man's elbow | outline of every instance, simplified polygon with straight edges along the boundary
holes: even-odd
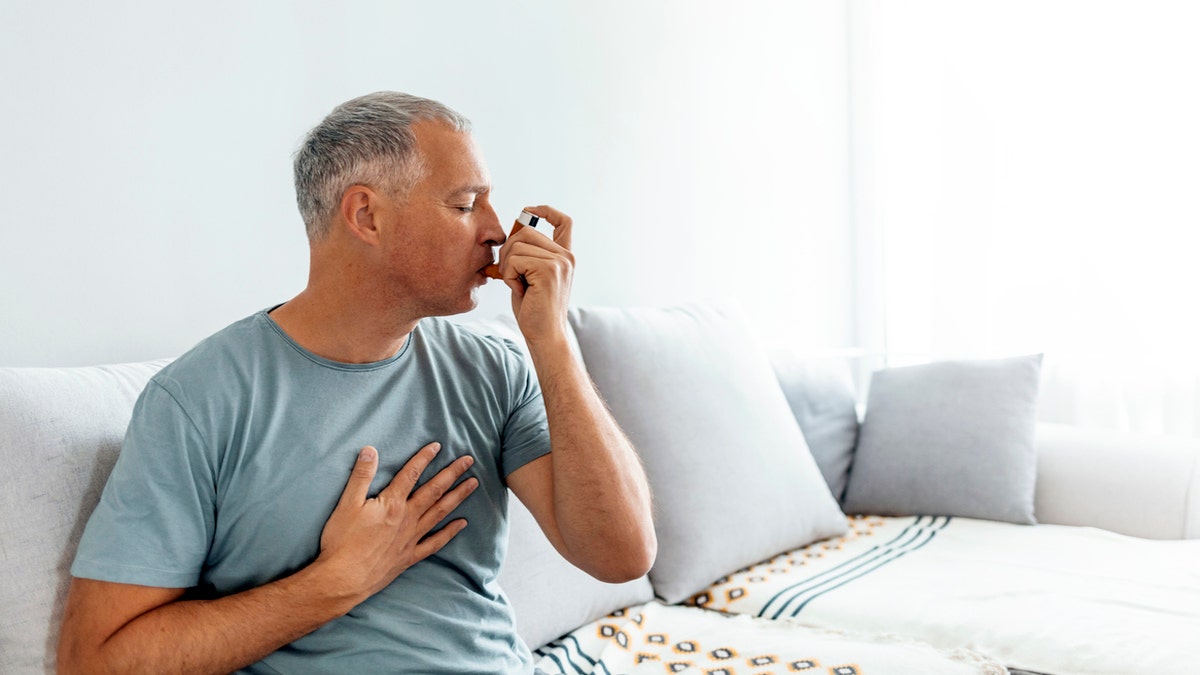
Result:
[[[652,528],[640,537],[621,546],[610,548],[611,554],[599,565],[587,570],[590,575],[599,580],[608,583],[623,583],[637,579],[648,573],[655,561],[657,550],[657,540]]]
[[[73,675],[83,673],[95,673],[104,671],[96,654],[89,654],[84,644],[68,626],[64,625],[58,641],[56,656],[56,672],[60,675]]]

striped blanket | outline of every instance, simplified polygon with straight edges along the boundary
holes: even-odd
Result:
[[[787,553],[717,581],[713,587],[692,598],[688,604],[774,619],[798,617],[812,602],[927,546],[953,519],[949,517],[920,517],[901,520],[878,517],[849,518],[849,529],[846,535]]]
[[[1200,631],[1200,540],[1158,541],[1132,538],[1097,529],[1048,525],[1025,526],[960,518],[932,517],[851,517],[848,534],[792,551],[723,578],[690,600],[690,605],[748,616],[798,621],[827,629],[898,634],[942,648],[965,647],[1003,661],[1008,667],[1058,675],[1110,673],[1196,674]]]
[[[1096,529],[1047,525],[1029,526],[947,517],[853,517],[846,535],[791,551],[722,578],[683,606],[639,605],[584,626],[538,651],[538,668],[555,675],[671,673],[745,675],[773,673],[819,673],[823,675],[864,675],[870,673],[1003,673],[1005,668],[1060,675],[1199,673],[1197,639],[1200,634],[1200,540],[1156,541],[1131,538]]]

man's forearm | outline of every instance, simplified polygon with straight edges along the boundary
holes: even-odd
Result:
[[[538,373],[547,412],[553,455],[554,510],[559,533],[572,561],[599,577],[615,580],[639,576],[652,564],[656,549],[651,512],[650,494],[640,462],[632,446],[608,411],[581,363],[565,339],[529,346]]]
[[[113,673],[145,672],[164,673],[228,673],[251,664],[352,609],[362,599],[337,595],[329,591],[338,584],[327,583],[319,566],[315,564],[288,577],[256,588],[215,600],[177,600],[147,611],[123,626],[100,644],[84,644],[65,636],[59,655],[60,672]],[[97,609],[72,606],[69,600],[67,610],[69,623],[71,612]],[[103,602],[103,597],[92,594],[92,602]]]

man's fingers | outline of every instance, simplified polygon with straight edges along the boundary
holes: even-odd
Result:
[[[456,519],[440,530],[429,535],[418,543],[414,550],[417,560],[422,560],[432,555],[441,549],[455,536],[467,526],[467,521],[463,519]]]
[[[535,259],[553,260],[553,254],[545,249],[523,242],[513,242],[504,254],[500,272],[502,279],[506,282],[515,282],[522,287],[522,292],[527,281],[524,276],[529,270],[531,262]]]
[[[521,264],[513,264],[524,258],[538,258],[549,260],[565,257],[573,262],[574,258],[569,248],[570,238],[569,228],[570,218],[562,214],[558,214],[568,223],[565,227],[555,227],[553,240],[542,232],[522,226],[518,223],[499,249],[498,278],[503,279],[514,291],[518,291],[518,285],[510,282],[521,282],[520,276],[526,271]]]
[[[546,220],[554,226],[553,241],[566,249],[571,249],[572,230],[573,223],[571,218],[564,213],[546,205],[524,207],[524,210]]]
[[[389,485],[382,490],[380,494],[384,494],[399,499],[407,499],[419,481],[422,474],[431,461],[435,458],[441,448],[440,443],[432,442],[419,450],[401,469],[392,479]]]
[[[474,462],[474,458],[468,455],[459,458],[440,471],[412,493],[411,502],[422,514],[445,495]]]
[[[512,242],[510,249],[506,251],[501,269],[501,277],[514,291],[519,286],[523,295],[524,287],[533,280],[532,274],[554,270],[563,262],[573,266],[574,260],[573,254],[567,249],[554,245],[557,251],[523,241]]]
[[[519,297],[523,296],[526,288],[524,283],[518,278],[512,279],[503,279],[504,283]]]
[[[568,254],[565,250],[560,252],[546,248],[527,241],[514,241],[509,248],[507,252],[507,257],[510,265],[514,257],[518,257],[537,258],[547,260],[554,260],[561,256]]]
[[[354,505],[360,505],[364,503],[367,497],[369,487],[376,473],[378,466],[378,452],[373,446],[365,446],[360,451],[340,500],[339,504]]]
[[[418,521],[418,530],[422,532],[429,532],[441,522],[469,496],[479,485],[478,479],[472,477],[463,481],[441,497],[427,508],[421,515]]]

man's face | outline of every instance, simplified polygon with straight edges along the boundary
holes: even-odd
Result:
[[[414,125],[418,151],[426,167],[425,176],[413,188],[404,203],[384,197],[381,239],[386,273],[393,282],[390,287],[398,302],[424,316],[448,315],[468,311],[476,306],[475,291],[487,281],[481,269],[493,261],[492,247],[504,242],[505,234],[490,200],[490,177],[479,150],[469,134],[457,132],[444,123],[423,121]]]

